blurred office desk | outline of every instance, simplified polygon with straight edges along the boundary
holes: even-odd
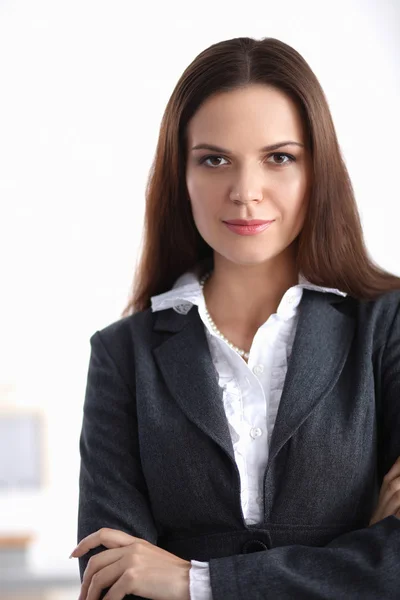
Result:
[[[78,572],[75,576],[68,573],[63,573],[35,574],[19,569],[0,569],[0,600],[78,600],[81,585]]]
[[[35,536],[30,533],[15,532],[0,533],[0,600],[78,600],[80,589],[79,567],[77,562],[73,565],[68,565],[69,569],[37,571],[32,570],[28,564],[28,548]]]

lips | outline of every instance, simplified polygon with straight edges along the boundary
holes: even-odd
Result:
[[[232,220],[225,220],[224,222],[228,224],[234,225],[251,226],[261,225],[273,222],[273,220],[251,220],[236,219]]]
[[[234,233],[243,236],[251,235],[255,235],[262,232],[271,227],[274,222],[274,220],[270,221],[258,222],[260,224],[250,224],[249,225],[247,221],[245,225],[241,224],[235,224],[231,222],[224,222],[227,228]]]

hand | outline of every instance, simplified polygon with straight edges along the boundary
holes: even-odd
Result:
[[[71,555],[75,557],[80,557],[90,550],[102,544],[111,549],[100,552],[89,559],[83,578],[79,600],[99,600],[101,592],[104,588],[110,587],[103,600],[122,600],[126,594],[132,594],[155,600],[190,600],[189,581],[189,573],[191,562],[182,559],[140,538],[134,537],[121,531],[108,528],[102,528],[82,539]]]
[[[383,478],[383,482],[381,488],[377,506],[370,521],[369,526],[372,525],[388,516],[393,515],[400,518],[400,456],[391,468]]]

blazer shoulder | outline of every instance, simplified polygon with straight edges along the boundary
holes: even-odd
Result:
[[[368,302],[372,305],[372,310],[378,314],[382,315],[386,320],[388,319],[392,321],[396,314],[400,306],[400,290],[391,290],[383,293],[375,299]]]
[[[400,303],[400,290],[395,289],[383,293],[374,299],[370,300],[357,300],[359,325],[363,328],[367,328],[372,327],[375,343],[375,347],[378,348],[385,343],[391,330],[396,317],[399,313]]]
[[[382,295],[380,299],[382,307],[382,314],[384,314],[386,323],[387,324],[386,331],[386,338],[392,331],[394,327],[398,330],[399,325],[400,313],[400,290],[392,290]]]
[[[102,328],[96,331],[92,334],[91,339],[96,336],[99,335],[106,344],[111,343],[111,344],[125,339],[130,337],[135,330],[141,330],[147,326],[151,326],[153,320],[151,308],[146,309],[116,320]]]
[[[150,340],[149,336],[152,329],[154,318],[151,307],[119,319],[96,331],[91,335],[90,340],[91,346],[96,342],[101,344],[111,356],[117,364],[122,364],[134,360],[135,348],[138,345],[146,344],[146,340]]]

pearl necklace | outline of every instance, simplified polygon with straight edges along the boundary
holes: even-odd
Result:
[[[205,304],[205,312],[208,320],[213,330],[217,335],[219,337],[225,341],[234,350],[243,358],[247,360],[251,354],[245,350],[238,347],[228,340],[217,327],[210,315]],[[207,272],[200,280],[200,285],[203,291],[205,283],[210,276],[212,271]],[[204,290],[203,293],[204,296]]]

